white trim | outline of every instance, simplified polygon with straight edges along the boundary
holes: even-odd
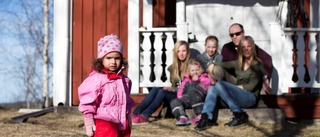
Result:
[[[151,0],[143,0],[143,27],[152,28],[153,26],[153,1]]]
[[[186,8],[184,0],[182,0],[177,2],[176,3],[176,23],[184,23],[186,20]]]
[[[73,88],[72,85],[73,81],[72,83],[72,76],[73,72],[72,67],[73,67],[72,64],[73,63],[72,56],[73,51],[71,46],[69,46],[69,59],[68,57],[69,62],[69,66],[68,70],[69,68],[68,82],[67,80],[68,84],[68,88],[66,88],[70,91],[66,93],[69,97],[69,104],[67,104],[65,105],[72,106],[72,99],[73,101],[72,96],[73,98],[72,94],[73,90],[71,89]],[[69,15],[68,21],[69,29],[68,27],[69,33],[69,45],[73,45],[72,39],[73,33],[73,21],[71,21],[73,18],[73,0],[70,0],[69,6],[67,7],[69,7],[69,11],[68,15]]]
[[[186,22],[182,22],[184,23],[176,23],[177,29],[177,40],[183,40],[188,41],[188,23]]]
[[[185,1],[183,0],[176,2],[176,18],[177,34],[177,40],[183,40],[188,41],[188,33],[189,35],[188,28],[188,23],[186,21],[186,8]]]
[[[311,28],[316,28],[320,27],[319,17],[320,15],[320,5],[319,0],[311,0],[310,3],[310,24]]]
[[[54,0],[54,27],[53,56],[54,60],[53,71],[53,105],[56,106],[60,103],[64,104],[65,105],[70,105],[68,102],[67,96],[68,92],[67,93],[68,85],[68,73],[69,59],[68,55],[69,47],[69,6],[71,0],[67,1],[68,0]]]
[[[128,3],[128,62],[129,66],[128,71],[128,76],[132,81],[132,86],[131,93],[139,93],[139,85],[140,81],[139,76],[140,73],[139,72],[140,68],[139,63],[140,58],[139,47],[140,49],[139,42],[139,0],[129,0]]]
[[[282,80],[284,78],[280,77],[278,76],[282,74],[283,74],[284,69],[283,71],[282,65],[283,61],[281,59],[281,53],[278,52],[282,50],[282,43],[281,39],[283,35],[281,28],[281,24],[277,22],[271,22],[270,24],[269,22],[270,30],[270,40],[271,54],[273,59],[272,60],[273,67],[272,76],[271,80],[272,94],[281,94],[282,92],[282,88],[281,88],[283,85]]]
[[[287,15],[288,11],[288,2],[286,1],[279,1],[279,6],[278,4],[279,12],[281,13],[277,13],[280,15],[280,24],[282,28],[284,28],[286,24]]]

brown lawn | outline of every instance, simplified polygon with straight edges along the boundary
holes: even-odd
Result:
[[[320,137],[319,125],[313,122],[307,121],[302,121],[295,123],[291,123],[285,122],[277,124],[255,123],[252,121],[246,125],[240,127],[232,128],[225,127],[222,125],[228,121],[218,121],[220,126],[213,127],[207,130],[199,132],[196,132],[193,125],[182,127],[178,127],[174,125],[175,119],[151,119],[152,121],[148,124],[132,126],[132,137],[216,137],[266,137],[291,137],[295,136],[308,137]],[[61,114],[51,112],[41,116],[30,118],[25,123],[14,123],[11,119],[12,117],[22,115],[15,110],[0,109],[0,136],[9,137],[80,137],[85,136],[85,131],[83,127],[83,116],[78,112],[72,112]]]

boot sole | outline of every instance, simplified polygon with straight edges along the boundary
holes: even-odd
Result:
[[[218,126],[218,124],[213,124],[213,125],[203,128],[200,129],[195,127],[194,129],[197,131],[200,131],[208,129],[214,126]]]
[[[236,126],[225,125],[225,127],[232,127],[230,128],[240,127],[248,124],[248,122],[247,122],[240,124]]]

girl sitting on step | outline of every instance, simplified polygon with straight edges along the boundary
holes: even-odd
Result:
[[[177,120],[176,125],[179,126],[183,126],[197,123],[200,119],[200,114],[202,110],[204,101],[208,87],[210,86],[210,80],[207,73],[204,73],[204,71],[201,66],[201,64],[197,61],[191,58],[188,64],[187,74],[184,75],[184,78],[180,86],[177,91],[177,98],[172,100],[170,103],[171,108],[173,114]],[[189,109],[187,108],[192,108],[196,116],[195,118],[191,119],[191,122],[186,114],[185,109]]]

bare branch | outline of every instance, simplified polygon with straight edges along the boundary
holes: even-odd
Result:
[[[51,42],[52,38],[52,21],[52,13],[50,9],[52,9],[52,0],[49,7],[48,24],[49,29],[46,33],[44,27],[45,26],[44,21],[43,1],[37,0],[29,1],[31,0],[21,0],[17,2],[9,0],[0,0],[0,25],[2,27],[0,34],[4,34],[5,38],[0,40],[0,53],[6,53],[4,58],[7,59],[0,60],[0,64],[9,64],[9,66],[4,67],[0,67],[0,73],[7,73],[6,78],[15,79],[18,84],[16,87],[19,87],[19,96],[24,95],[26,101],[37,102],[41,104],[43,88],[43,83],[47,83],[51,78],[52,73],[42,74],[45,71],[52,71],[52,52],[50,47],[44,47],[45,42],[48,46],[52,46]],[[48,70],[43,70],[44,63],[48,68]],[[44,41],[44,37],[48,37],[46,42]],[[8,5],[5,7],[1,5]],[[48,95],[51,93],[47,91]]]

